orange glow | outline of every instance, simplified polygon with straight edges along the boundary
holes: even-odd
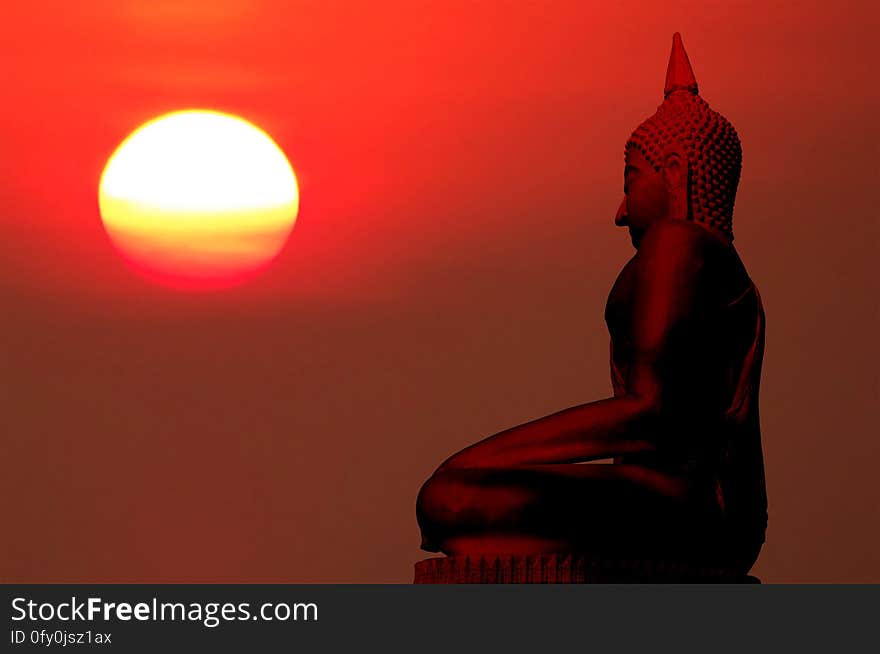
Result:
[[[127,260],[146,276],[177,288],[214,288],[235,285],[265,267],[282,249],[295,222],[299,201],[296,178],[283,152],[266,133],[239,117],[213,111],[191,110],[170,113],[145,123],[124,140],[107,162],[99,186],[100,213],[109,236]]]

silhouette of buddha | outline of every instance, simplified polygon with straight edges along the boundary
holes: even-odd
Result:
[[[760,297],[733,245],[732,214],[741,167],[741,146],[733,126],[698,95],[698,87],[678,33],[674,35],[663,104],[633,132],[625,147],[625,195],[614,222],[628,228],[636,253],[623,268],[609,294],[605,315],[611,338],[612,398],[576,406],[491,436],[447,458],[421,488],[416,507],[423,549],[456,558],[532,557],[587,555],[605,560],[653,562],[655,566],[689,565],[746,575],[762,546],[768,517],[758,411],[758,393],[764,342],[764,315]]]

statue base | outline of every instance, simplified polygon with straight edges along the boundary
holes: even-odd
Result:
[[[725,569],[700,565],[644,560],[613,560],[580,554],[503,555],[476,555],[427,558],[415,564],[414,584],[454,584],[459,583],[478,584],[539,583],[549,584],[562,583],[578,584],[599,583],[761,583],[757,578]]]

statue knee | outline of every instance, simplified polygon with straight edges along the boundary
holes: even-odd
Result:
[[[454,520],[454,512],[449,505],[449,499],[453,484],[445,473],[435,472],[422,486],[418,494],[416,505],[417,520],[423,531],[428,530],[441,524],[447,524]]]

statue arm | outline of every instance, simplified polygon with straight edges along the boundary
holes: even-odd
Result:
[[[632,337],[634,352],[629,368],[626,394],[573,407],[493,435],[465,449],[446,460],[439,469],[458,467],[506,467],[525,465],[578,462],[655,451],[660,444],[657,435],[664,433],[663,423],[668,412],[670,373],[674,371],[676,352],[687,340],[688,322],[694,313],[698,297],[702,259],[699,237],[692,226],[663,222],[649,228],[642,241],[637,258]]]

